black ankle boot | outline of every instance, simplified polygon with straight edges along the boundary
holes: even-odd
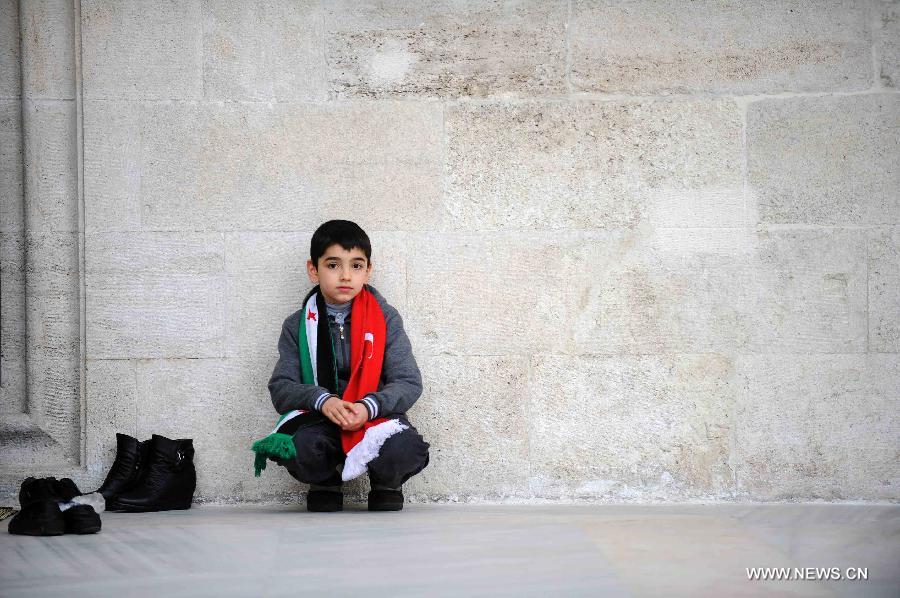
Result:
[[[194,450],[191,439],[173,440],[153,433],[151,440],[150,454],[143,474],[137,485],[115,497],[107,508],[112,511],[141,512],[186,509],[190,508],[193,494],[196,484],[196,474],[193,462]]]
[[[102,485],[96,491],[104,496],[108,508],[115,497],[137,485],[141,478],[148,458],[151,440],[141,442],[127,434],[117,433],[117,451],[115,459]]]

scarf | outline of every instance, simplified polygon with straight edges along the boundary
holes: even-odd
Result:
[[[353,300],[350,319],[351,375],[341,400],[355,403],[366,395],[377,391],[383,365],[386,337],[386,326],[383,313],[374,295],[365,286]],[[326,311],[324,299],[317,286],[308,295],[298,327],[298,352],[300,360],[300,377],[303,384],[320,385],[337,394],[337,379],[331,333],[326,322],[324,326],[319,326],[320,316],[325,317]],[[378,456],[385,440],[408,427],[397,420],[380,417],[367,421],[360,429],[353,431],[341,430],[342,449],[346,457],[342,474],[343,482],[353,479],[366,472],[368,463]],[[321,421],[321,417],[316,411],[294,410],[281,416],[272,432],[267,436],[253,443],[255,476],[259,476],[266,467],[267,460],[290,460],[297,457],[293,437],[298,430]]]

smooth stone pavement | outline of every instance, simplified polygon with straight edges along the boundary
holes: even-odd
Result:
[[[362,504],[345,505],[346,511],[335,513],[307,513],[302,506],[196,506],[188,511],[141,514],[103,513],[103,531],[93,536],[25,537],[3,534],[0,538],[0,596],[279,596],[283,595],[482,596],[896,596],[900,595],[900,505],[812,504],[700,505],[555,505],[407,504],[402,512],[369,513]],[[747,567],[868,567],[868,581],[827,580],[748,581]]]

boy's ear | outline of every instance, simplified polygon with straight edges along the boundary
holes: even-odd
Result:
[[[309,279],[312,283],[317,284],[319,283],[318,275],[316,266],[313,264],[312,260],[307,260],[307,271]]]

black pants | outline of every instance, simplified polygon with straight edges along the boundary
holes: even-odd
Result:
[[[297,457],[290,461],[279,461],[295,479],[304,483],[323,485],[337,485],[342,483],[339,467],[346,458],[341,445],[341,428],[326,418],[323,420],[297,430],[293,436]],[[406,480],[422,471],[429,464],[429,445],[403,414],[390,414],[387,419],[398,419],[408,428],[389,437],[381,448],[379,455],[367,465],[371,485],[382,485],[393,488],[400,487]]]

